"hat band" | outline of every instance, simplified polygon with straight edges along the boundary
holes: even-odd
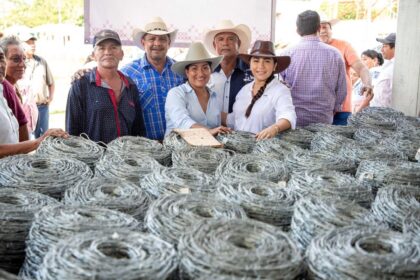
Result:
[[[271,52],[267,50],[263,51],[259,50],[255,50],[251,51],[250,55],[268,55],[275,56],[275,53]]]
[[[148,33],[152,31],[163,31],[168,32],[167,29],[163,28],[156,27],[156,28],[146,30],[146,33]]]

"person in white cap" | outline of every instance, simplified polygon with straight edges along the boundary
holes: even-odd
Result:
[[[155,17],[145,25],[143,29],[134,29],[133,36],[134,41],[141,49],[145,50],[145,56],[126,65],[120,70],[133,80],[138,87],[140,104],[142,109],[146,128],[146,137],[152,139],[159,140],[163,140],[166,128],[165,113],[165,103],[168,91],[172,88],[179,85],[183,82],[183,77],[173,72],[170,67],[175,63],[172,59],[167,56],[167,51],[174,42],[177,34],[177,30],[169,31],[164,21],[159,17]]]
[[[210,84],[218,94],[218,101],[222,112],[231,113],[236,96],[243,86],[252,80],[251,72],[248,65],[238,58],[238,53],[246,53],[250,45],[251,39],[251,31],[248,26],[241,24],[235,25],[231,20],[221,20],[214,29],[209,29],[205,32],[204,39],[204,43],[213,55],[223,55],[224,58],[219,66],[215,70],[211,77]]]

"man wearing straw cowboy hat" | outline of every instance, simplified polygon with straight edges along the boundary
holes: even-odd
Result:
[[[183,82],[182,76],[175,73],[170,69],[174,61],[167,56],[167,51],[174,42],[177,34],[177,30],[169,31],[164,21],[159,17],[155,17],[145,25],[143,29],[134,29],[133,36],[134,41],[139,47],[145,51],[145,56],[128,64],[121,69],[122,72],[133,80],[138,87],[140,104],[142,109],[146,128],[146,137],[157,140],[162,140],[166,129],[165,112],[165,104],[167,93],[171,88],[177,86]]]
[[[232,21],[228,20],[221,20],[215,28],[207,30],[204,36],[204,43],[213,55],[223,55],[224,58],[219,66],[215,70],[211,77],[210,85],[218,95],[218,101],[222,112],[228,113],[232,112],[232,108],[237,94],[243,86],[252,80],[248,65],[238,58],[238,53],[246,53],[250,45],[251,39],[251,32],[248,26],[242,24],[234,25]]]

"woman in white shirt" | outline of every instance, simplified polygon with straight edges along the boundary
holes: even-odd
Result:
[[[250,53],[251,54],[239,54],[240,58],[250,64],[250,68],[254,77],[254,81],[244,86],[237,95],[233,108],[233,112],[227,116],[227,125],[235,130],[252,132],[256,134],[257,140],[272,138],[282,131],[286,130],[290,128],[294,129],[296,125],[296,115],[289,88],[273,75],[286,69],[290,63],[290,56],[275,56],[273,43],[269,41],[256,41]]]

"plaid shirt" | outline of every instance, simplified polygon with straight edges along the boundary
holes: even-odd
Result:
[[[146,137],[157,140],[162,140],[164,137],[166,127],[165,114],[165,105],[167,94],[170,89],[183,83],[183,77],[171,71],[171,66],[174,62],[171,58],[167,57],[166,64],[161,74],[148,62],[146,55],[142,58],[134,61],[124,66],[121,70],[124,74],[132,79],[137,86],[139,93],[139,101],[142,109],[146,130]]]

